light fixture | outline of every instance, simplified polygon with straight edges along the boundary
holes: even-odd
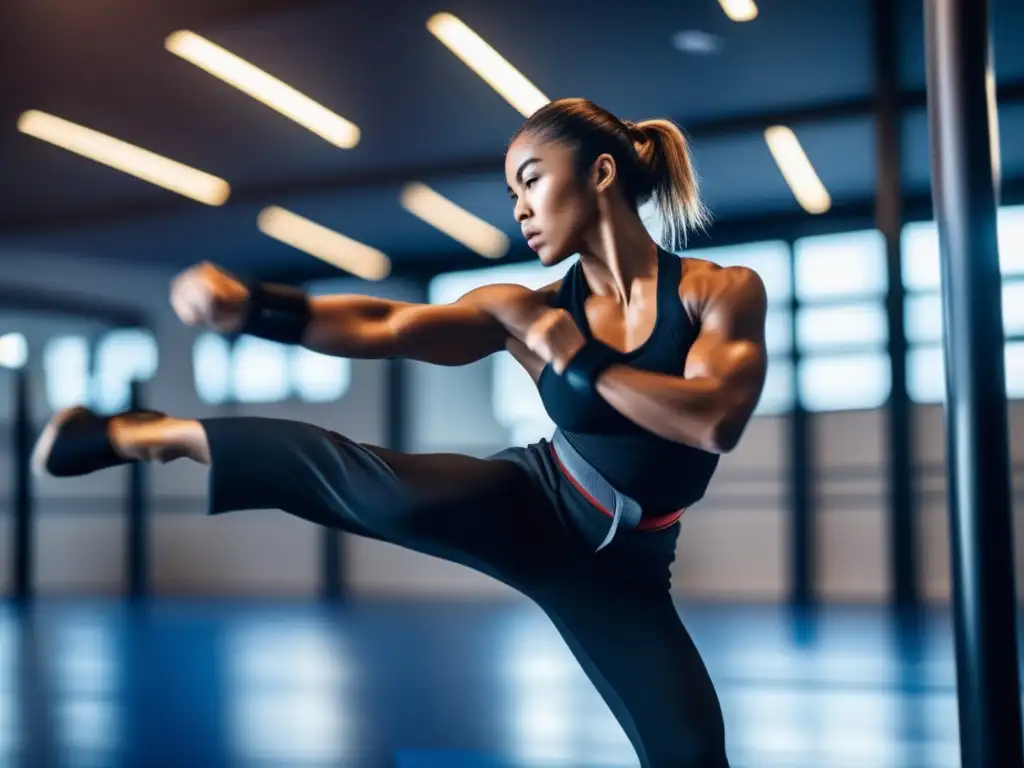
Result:
[[[782,174],[799,204],[809,213],[820,214],[829,210],[831,206],[831,198],[817,174],[794,132],[786,126],[771,126],[765,130],[765,140]]]
[[[26,365],[28,353],[26,338],[21,333],[7,333],[0,336],[0,368],[19,369]]]
[[[191,31],[183,30],[172,33],[165,41],[166,49],[284,115],[336,146],[346,149],[354,148],[360,140],[360,131],[357,126],[279,80],[225,49]]]
[[[203,203],[216,206],[226,202],[230,194],[230,185],[224,180],[107,135],[41,111],[31,110],[20,115],[17,126],[19,131],[156,185]]]
[[[390,274],[390,260],[381,252],[292,212],[277,206],[270,206],[259,213],[257,224],[261,232],[338,268],[367,280],[382,280]]]
[[[699,30],[690,29],[677,31],[672,37],[672,43],[675,48],[683,52],[698,55],[708,55],[719,51],[721,44],[721,37]]]
[[[401,204],[406,210],[454,239],[485,258],[497,259],[506,255],[510,246],[509,239],[505,233],[462,208],[424,184],[416,182],[406,185],[401,191]]]
[[[753,0],[719,0],[719,3],[729,19],[735,22],[747,22],[752,20],[758,16],[758,7]]]
[[[527,117],[550,101],[539,89],[466,24],[452,14],[442,12],[434,15],[427,21],[427,29],[470,68],[523,115]]]

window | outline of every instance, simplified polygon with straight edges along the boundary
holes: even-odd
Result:
[[[801,307],[797,320],[797,335],[799,348],[806,353],[829,351],[834,348],[884,347],[888,338],[888,322],[884,306],[877,302],[867,303]]]
[[[349,360],[322,354],[303,348],[294,349],[291,365],[292,386],[297,396],[308,402],[321,403],[339,400],[347,391],[350,385],[351,367]]]
[[[943,335],[943,315],[941,293],[941,261],[937,225],[933,222],[917,222],[905,226],[902,237],[903,257],[902,279],[907,293],[905,300],[905,327],[908,343],[908,394],[915,403],[939,403],[944,400],[945,386],[942,343]],[[1002,273],[1002,308],[1004,333],[1007,338],[1005,353],[1007,396],[1011,398],[1024,398],[1024,348],[1021,343],[1024,336],[1024,245],[1024,206],[1002,208],[998,211],[997,226],[1000,268]]]
[[[264,403],[284,400],[288,397],[290,388],[289,373],[288,347],[262,339],[243,335],[236,343],[233,350],[232,369],[232,386],[234,398],[240,402],[249,403]]]
[[[92,356],[87,338],[77,336],[65,336],[52,338],[44,347],[43,365],[47,398],[50,408],[55,410],[73,405],[87,404],[101,412],[112,413],[129,407],[132,381],[147,381],[155,375],[158,367],[158,351],[156,341],[151,332],[140,329],[121,329],[112,331],[101,337]]]
[[[891,387],[891,373],[886,350],[889,338],[884,301],[888,286],[884,239],[879,231],[870,230],[806,238],[794,243],[795,284],[799,306],[796,320],[797,346],[802,356],[797,374],[800,398],[808,411],[827,411],[876,408],[887,402]]]
[[[222,404],[231,400],[231,351],[229,343],[221,336],[211,333],[204,333],[198,337],[193,347],[193,372],[195,388],[201,401],[214,405]]]
[[[797,298],[801,303],[857,297],[881,297],[886,293],[888,286],[884,239],[877,229],[806,238],[796,241],[794,248],[794,256]]]
[[[332,402],[342,398],[349,388],[351,377],[351,360],[320,354],[304,348],[278,344],[254,337],[243,336],[233,345],[217,334],[208,333],[200,336],[193,347],[193,370],[197,393],[203,402],[214,405],[230,402],[261,403],[279,402],[293,396],[314,403]]]
[[[88,342],[84,337],[74,336],[54,337],[46,343],[43,353],[43,365],[47,400],[51,409],[56,410],[87,402],[89,391],[89,353]]]
[[[151,380],[156,373],[158,366],[158,351],[156,341],[151,332],[139,329],[124,329],[110,332],[101,339],[96,349],[96,363],[91,387],[92,393],[91,401],[98,410],[107,413],[113,413],[130,407],[132,382]]]
[[[25,337],[19,333],[7,333],[0,336],[0,367],[12,369],[21,369],[27,361],[28,349]]]
[[[935,404],[944,402],[946,391],[944,356],[942,347],[938,345],[913,347],[909,352],[907,363],[908,393],[912,401],[923,404]],[[1024,342],[1016,341],[1007,344],[1004,353],[1004,361],[1007,397],[1013,399],[1024,399]]]
[[[851,354],[809,357],[801,362],[799,377],[800,395],[805,408],[809,411],[835,411],[856,408],[875,408],[884,404],[888,398],[891,386],[891,374],[888,355],[884,353]]]

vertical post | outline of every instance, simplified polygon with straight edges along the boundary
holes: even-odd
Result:
[[[149,547],[147,502],[148,498],[148,465],[144,462],[135,462],[128,465],[128,474],[126,494],[126,536],[127,590],[130,598],[141,598],[149,595]],[[142,401],[141,382],[131,381],[131,408],[135,410],[143,407]]]
[[[30,600],[33,591],[32,580],[34,569],[33,503],[31,461],[33,435],[29,373],[26,366],[15,371],[14,417],[12,434],[14,527],[13,547],[14,581],[14,595],[18,601]]]
[[[801,354],[798,342],[798,317],[800,306],[796,290],[795,257],[793,243],[789,243],[791,282],[791,357],[793,369],[795,395],[790,421],[789,457],[790,463],[789,494],[791,503],[790,554],[791,571],[790,580],[790,604],[797,609],[805,609],[813,606],[815,599],[815,562],[816,558],[814,470],[812,439],[812,419],[804,407],[799,384]]]
[[[875,54],[875,112],[877,169],[876,224],[885,239],[887,262],[888,288],[886,303],[887,312],[891,379],[891,392],[887,410],[888,451],[889,563],[892,604],[898,609],[912,609],[918,606],[917,563],[913,486],[913,415],[907,389],[907,345],[904,323],[904,292],[902,278],[901,236],[903,224],[901,168],[901,121],[899,71],[899,22],[900,4],[885,0],[874,0]]]
[[[925,7],[928,82],[927,86],[932,155],[932,184],[940,244],[945,341],[950,530],[953,580],[953,611],[957,669],[961,754],[963,768],[990,768],[1022,765],[1021,707],[1016,632],[1016,614],[1001,290],[996,228],[997,209],[992,142],[994,103],[994,78],[989,42],[988,0],[927,0]]]

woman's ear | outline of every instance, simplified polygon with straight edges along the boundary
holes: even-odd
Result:
[[[617,176],[617,167],[614,159],[610,154],[604,153],[599,156],[595,161],[593,167],[592,179],[597,192],[602,192],[607,190],[614,182]]]

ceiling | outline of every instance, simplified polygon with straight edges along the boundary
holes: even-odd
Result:
[[[323,274],[325,266],[257,231],[256,216],[266,204],[281,205],[386,252],[397,266],[441,264],[470,252],[399,207],[398,192],[405,181],[422,180],[458,204],[518,238],[503,180],[502,152],[522,117],[425,30],[425,21],[438,10],[453,12],[492,44],[550,97],[587,96],[629,120],[668,115],[692,132],[696,161],[719,232],[752,216],[800,213],[757,128],[761,114],[791,122],[836,204],[870,201],[875,183],[874,122],[867,109],[873,91],[873,3],[862,0],[759,0],[760,14],[751,24],[732,24],[715,0],[520,0],[514,3],[420,0],[337,1],[271,0],[6,0],[0,4],[0,69],[6,76],[0,95],[0,249],[17,252],[57,251],[176,266],[207,258],[250,273]],[[218,175],[233,184],[232,200],[221,208],[203,206],[16,132],[16,119],[26,109],[43,109]],[[363,139],[354,150],[341,150],[164,50],[164,37],[180,28],[193,29],[283,80],[359,125]],[[1024,2],[992,0],[994,43],[1000,84],[1024,84]],[[900,2],[900,82],[909,93],[925,88],[922,0]],[[926,193],[930,182],[927,123],[920,98],[904,118],[904,186],[911,193]],[[1000,107],[1004,176],[1024,179],[1024,101]],[[718,37],[719,51],[709,55],[685,54],[671,45],[674,32],[695,29]]]

